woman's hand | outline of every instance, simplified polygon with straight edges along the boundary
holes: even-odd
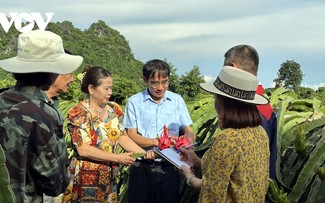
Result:
[[[116,154],[116,157],[117,161],[115,162],[120,163],[125,165],[129,165],[134,163],[135,160],[136,159],[130,156],[134,153],[132,152],[127,152],[129,153]]]
[[[181,159],[186,162],[190,164],[193,168],[194,167],[200,168],[201,166],[201,160],[196,154],[193,149],[194,148],[185,149],[187,148],[181,147],[180,150],[181,150],[180,155]]]
[[[182,172],[186,179],[190,179],[188,178],[195,176],[192,170],[191,168],[190,170],[190,168],[183,165],[180,167],[182,168]]]
[[[183,165],[181,166],[182,168],[182,172],[186,179],[187,184],[191,186],[198,191],[200,191],[202,184],[202,180],[196,177],[192,170],[189,168]]]

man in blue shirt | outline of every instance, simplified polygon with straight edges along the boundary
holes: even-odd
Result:
[[[147,87],[147,89],[130,97],[126,107],[124,121],[124,126],[127,130],[129,137],[140,146],[147,150],[158,145],[157,136],[162,134],[164,124],[169,130],[169,137],[173,134],[177,136],[182,134],[186,134],[187,138],[194,142],[194,135],[191,127],[192,122],[183,98],[179,95],[172,92],[168,91],[170,69],[167,63],[157,58],[146,63],[143,67],[143,79]],[[179,173],[172,165],[160,159],[151,161],[145,160],[138,160],[130,169],[128,196],[128,203],[155,203],[159,202],[166,203],[175,203],[179,202]]]

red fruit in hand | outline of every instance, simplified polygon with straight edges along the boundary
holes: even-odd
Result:
[[[158,139],[158,143],[159,141],[158,146],[160,150],[165,149],[170,147],[171,143],[170,139],[167,137],[168,138],[164,137],[160,137],[162,138]]]
[[[186,136],[183,135],[179,137],[178,140],[174,146],[174,147],[177,151],[180,147],[184,146],[185,147],[190,145],[190,140],[186,139]]]
[[[167,127],[164,124],[163,134],[158,140],[158,146],[160,150],[165,149],[170,147],[171,141],[168,136],[169,131]]]

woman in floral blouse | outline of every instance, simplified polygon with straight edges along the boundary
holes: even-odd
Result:
[[[67,124],[71,139],[72,144],[76,155],[72,159],[70,167],[70,171],[72,176],[70,184],[64,195],[64,202],[76,202],[117,202],[116,185],[116,177],[120,164],[130,165],[136,160],[131,156],[133,152],[145,154],[146,158],[153,158],[153,152],[146,152],[132,141],[126,134],[121,123],[123,114],[119,106],[114,102],[108,102],[112,93],[113,82],[110,73],[102,67],[95,67],[86,67],[81,76],[81,90],[88,95],[87,99],[79,103],[68,112]],[[118,144],[125,150],[129,152],[117,154],[117,146]]]
[[[205,90],[214,94],[215,100],[215,108],[217,112],[221,130],[217,133],[210,149],[206,151],[201,160],[192,149],[187,149],[181,148],[181,154],[182,158],[190,163],[193,169],[196,167],[202,168],[202,179],[197,178],[191,169],[183,166],[183,173],[187,179],[187,183],[200,191],[199,202],[203,203],[228,202],[243,202],[247,203],[264,202],[268,187],[269,167],[269,157],[268,138],[266,132],[260,124],[262,119],[255,104],[265,104],[269,101],[262,96],[255,94],[256,89],[258,85],[258,79],[253,75],[247,72],[233,67],[225,66],[221,70],[216,80],[212,83],[204,83],[199,85]]]

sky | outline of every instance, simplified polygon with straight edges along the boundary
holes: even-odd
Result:
[[[1,2],[0,13],[16,12],[21,13],[40,12],[46,19],[45,12],[54,12],[51,22],[70,21],[76,27],[82,30],[89,28],[91,24],[101,20],[105,21],[107,25],[118,31],[127,39],[136,59],[144,62],[156,58],[165,59],[174,65],[179,75],[187,74],[195,65],[199,66],[201,74],[208,80],[214,80],[219,72],[223,62],[225,52],[233,46],[240,44],[247,44],[252,46],[258,51],[260,59],[258,77],[265,88],[274,86],[273,82],[282,63],[288,60],[293,60],[301,65],[301,69],[304,74],[302,85],[316,89],[321,86],[325,86],[325,69],[323,63],[325,56],[325,1],[319,0],[275,0],[271,1],[263,0],[176,0],[90,0],[84,1],[78,0],[32,0],[26,1],[13,0]]]

